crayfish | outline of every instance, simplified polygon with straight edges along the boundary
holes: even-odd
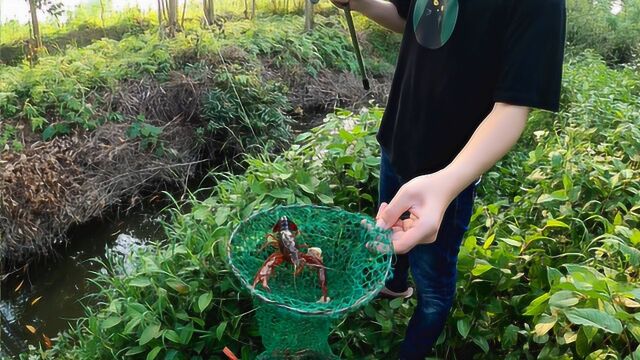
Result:
[[[253,282],[253,287],[260,283],[265,290],[270,291],[268,284],[269,277],[272,275],[275,268],[285,262],[292,264],[294,268],[294,276],[300,274],[306,265],[318,268],[318,274],[322,295],[321,302],[328,302],[326,282],[326,271],[322,258],[322,252],[320,248],[310,248],[305,244],[296,244],[296,237],[300,235],[297,225],[286,216],[282,216],[275,224],[272,229],[272,233],[268,233],[266,236],[268,242],[264,244],[261,250],[270,245],[277,247],[277,251],[270,255],[264,262],[258,271]],[[308,248],[307,253],[300,252],[300,248]]]

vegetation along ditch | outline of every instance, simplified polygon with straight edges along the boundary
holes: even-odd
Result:
[[[132,10],[118,14],[92,13],[56,27],[44,24],[43,48],[20,50],[27,24],[0,24],[17,35],[0,39],[0,222],[2,355],[30,359],[81,359],[96,358],[197,359],[220,358],[225,345],[244,359],[252,359],[262,350],[250,299],[227,269],[225,244],[231,229],[252,212],[278,204],[324,204],[374,214],[379,158],[375,137],[400,40],[359,16],[355,19],[373,90],[363,91],[349,38],[339,12],[326,3],[316,9],[314,30],[304,31],[303,2],[257,1],[253,18],[250,4],[220,1],[210,22],[203,14],[201,2],[188,3],[171,30],[170,14]],[[483,177],[472,221],[460,254],[458,288],[453,313],[433,355],[439,358],[527,359],[640,359],[640,67],[640,1],[627,1],[613,13],[612,2],[570,1],[561,113],[532,112],[527,129],[516,149]],[[335,353],[346,359],[378,359],[395,357],[416,300],[375,301],[337,325],[329,340]]]

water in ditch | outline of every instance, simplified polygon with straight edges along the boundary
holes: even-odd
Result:
[[[54,338],[58,332],[74,325],[74,320],[84,314],[81,299],[91,291],[91,286],[87,279],[91,277],[91,271],[100,271],[101,267],[97,259],[104,259],[106,249],[111,249],[117,253],[125,254],[150,241],[160,241],[163,235],[161,225],[158,221],[160,210],[155,208],[148,208],[128,215],[112,215],[73,228],[69,233],[69,243],[65,246],[60,246],[53,255],[40,259],[36,259],[9,274],[0,275],[6,278],[1,282],[0,305],[0,359],[9,358],[26,349],[26,345],[45,346],[45,338]]]

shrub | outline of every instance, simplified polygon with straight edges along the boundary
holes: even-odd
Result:
[[[588,0],[567,0],[567,40],[570,50],[580,52],[586,49],[592,49],[596,51],[610,64],[617,64],[630,63],[639,57],[640,51],[640,1],[636,0],[619,1],[603,0],[592,1]],[[620,13],[612,14],[612,8],[615,3],[622,6]]]
[[[638,270],[640,263],[640,171],[638,167],[640,108],[636,100],[640,89],[634,70],[611,70],[593,53],[567,63],[561,114],[555,115],[538,111],[532,113],[530,125],[518,147],[484,177],[476,209],[460,253],[457,297],[450,320],[435,349],[438,356],[493,358],[620,358],[637,356],[640,337]],[[174,220],[166,228],[169,241],[136,253],[128,263],[112,259],[94,281],[100,289],[75,332],[66,334],[49,355],[82,358],[119,355],[139,351],[179,358],[216,356],[225,344],[248,360],[260,347],[248,299],[225,266],[225,242],[232,227],[255,211],[278,204],[313,203],[335,205],[350,210],[373,214],[378,172],[378,150],[374,135],[382,110],[373,108],[355,117],[342,113],[330,116],[324,125],[298,137],[292,148],[273,160],[270,155],[248,156],[246,174],[217,176],[219,183],[204,201],[191,200],[189,211],[171,210]],[[398,300],[373,302],[338,325],[330,338],[334,351],[345,358],[384,358],[396,354],[415,301]]]

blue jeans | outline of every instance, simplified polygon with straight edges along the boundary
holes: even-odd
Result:
[[[410,268],[416,286],[418,305],[409,323],[399,358],[409,360],[418,359],[423,360],[431,350],[444,327],[454,300],[457,271],[456,267],[459,250],[463,236],[468,227],[472,212],[476,182],[461,192],[451,203],[445,213],[435,242],[416,246],[407,255],[398,255],[394,267],[394,277],[386,283],[388,289],[398,292],[406,290],[408,286],[408,273]],[[383,152],[381,162],[379,189],[379,203],[390,201],[405,181],[399,177],[393,169],[388,158]]]

